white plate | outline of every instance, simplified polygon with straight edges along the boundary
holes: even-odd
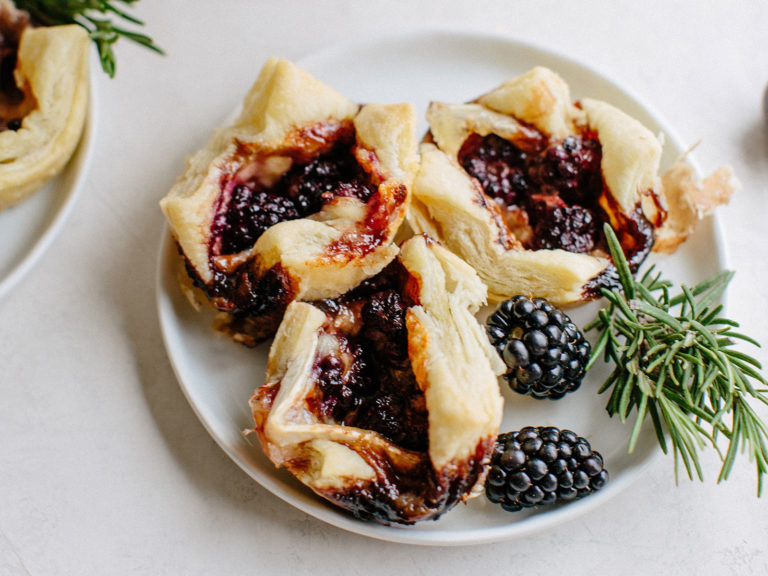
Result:
[[[72,210],[87,175],[93,151],[97,115],[96,82],[91,69],[89,103],[83,134],[74,154],[63,170],[42,189],[19,203],[0,212],[0,299],[9,292],[33,266],[45,252],[59,233]]]
[[[633,481],[659,452],[653,433],[648,428],[631,456],[626,451],[629,427],[609,418],[604,409],[607,398],[595,393],[607,373],[607,367],[595,367],[579,391],[558,402],[536,401],[511,394],[504,384],[506,407],[502,431],[517,429],[525,425],[553,425],[571,429],[588,438],[604,458],[612,478],[605,488],[585,499],[548,510],[510,514],[480,497],[456,508],[435,522],[424,522],[412,527],[390,527],[359,521],[312,494],[284,471],[275,469],[259,449],[245,440],[240,431],[253,426],[247,402],[253,390],[262,384],[268,344],[252,351],[213,334],[210,314],[194,312],[179,291],[175,276],[179,258],[167,232],[163,233],[158,272],[158,307],[165,343],[181,387],[199,418],[226,453],[259,483],[284,500],[311,515],[346,530],[385,540],[415,544],[452,545],[488,542],[530,534],[576,516],[602,504]],[[506,39],[453,33],[432,32],[384,39],[327,50],[299,62],[303,67],[356,101],[410,101],[416,104],[422,117],[429,98],[461,103],[536,65],[545,65],[561,73],[570,85],[576,98],[587,95],[611,102],[638,118],[653,131],[666,133],[664,165],[670,164],[684,149],[659,118],[627,91],[584,65],[542,49]],[[726,259],[715,220],[702,221],[696,235],[677,254],[662,261],[662,267],[672,279],[693,283],[722,268]],[[571,312],[572,317],[580,326],[594,315],[595,304]]]

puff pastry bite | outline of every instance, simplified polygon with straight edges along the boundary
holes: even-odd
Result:
[[[471,495],[472,489],[482,483],[502,415],[502,401],[496,376],[504,370],[473,314],[485,300],[486,289],[470,266],[432,240],[417,235],[403,243],[399,257],[380,274],[338,299],[309,303],[291,302],[269,352],[266,383],[256,390],[250,401],[257,434],[266,456],[277,466],[286,468],[315,492],[363,519],[406,524],[437,517]]]
[[[632,268],[636,269],[652,249],[657,233],[680,235],[663,227],[670,209],[658,173],[662,146],[653,134],[632,117],[604,102],[586,98],[573,104],[567,84],[551,70],[537,67],[467,104],[431,103],[427,113],[430,130],[428,141],[422,145],[422,165],[414,185],[414,196],[408,219],[413,229],[437,238],[473,266],[489,287],[489,299],[500,300],[519,294],[544,297],[558,305],[568,305],[596,296],[601,285],[611,285],[616,277],[605,248],[602,223],[608,221],[616,231]]]
[[[218,130],[204,149],[190,157],[185,171],[161,203],[172,234],[186,259],[189,275],[217,310],[227,313],[220,327],[245,344],[252,344],[273,334],[288,303],[295,299],[312,300],[338,296],[382,270],[398,253],[391,240],[404,219],[417,162],[416,119],[412,104],[355,104],[288,61],[273,58],[266,63],[243,103],[242,110],[232,125]]]
[[[18,11],[6,0],[0,3],[0,209],[10,206],[43,187],[50,179],[61,171],[76,149],[84,126],[88,103],[89,36],[82,27],[74,25],[34,28],[28,26],[28,18],[24,12]]]

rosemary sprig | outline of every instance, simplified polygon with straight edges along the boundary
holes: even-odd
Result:
[[[650,268],[639,281],[632,277],[620,245],[611,227],[605,224],[605,233],[622,288],[618,291],[601,290],[608,304],[584,330],[598,329],[599,334],[588,365],[588,369],[601,357],[614,363],[614,369],[598,392],[610,394],[606,408],[611,416],[616,415],[624,422],[635,412],[635,418],[627,449],[632,453],[642,428],[650,419],[663,452],[668,453],[667,437],[674,453],[676,479],[681,462],[689,478],[703,478],[698,451],[710,445],[718,452],[722,461],[718,482],[728,478],[738,452],[746,452],[757,468],[758,496],[762,494],[763,476],[768,470],[768,428],[750,404],[751,399],[768,405],[768,389],[760,387],[766,383],[758,360],[732,347],[739,341],[759,346],[754,340],[736,331],[737,323],[721,316],[722,308],[718,301],[734,273],[724,270],[692,288],[683,285],[679,294],[670,296],[672,284]],[[724,455],[720,450],[717,441],[721,435],[728,444]]]
[[[102,68],[111,78],[115,76],[116,66],[113,45],[123,37],[160,54],[164,53],[149,36],[128,29],[114,23],[112,16],[136,26],[144,26],[143,22],[130,14],[119,5],[132,5],[140,0],[15,0],[16,7],[27,11],[36,23],[46,26],[70,24],[78,24],[87,30],[91,39],[97,46]]]

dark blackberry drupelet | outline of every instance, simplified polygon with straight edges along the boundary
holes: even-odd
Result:
[[[338,197],[354,197],[366,204],[377,190],[358,163],[348,142],[343,140],[334,145],[330,151],[304,162],[296,161],[287,173],[271,187],[266,189],[252,182],[245,182],[234,185],[230,199],[221,206],[215,217],[213,228],[213,237],[219,239],[219,254],[235,254],[251,247],[266,230],[278,223],[306,217],[322,210],[323,206]]]
[[[568,316],[546,300],[540,298],[532,299],[519,295],[503,302],[488,319],[486,329],[488,337],[507,365],[508,370],[504,377],[511,388],[521,394],[540,398],[558,399],[580,387],[592,347]]]
[[[602,488],[610,477],[604,468],[602,456],[592,449],[588,441],[569,430],[561,430],[555,427],[525,427],[518,431],[502,433],[498,437],[492,457],[485,487],[486,495],[490,501],[501,505],[503,509],[513,512],[528,508],[575,500],[586,496]]]

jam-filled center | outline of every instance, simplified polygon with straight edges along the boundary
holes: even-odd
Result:
[[[409,302],[403,295],[407,273],[399,263],[394,263],[383,272],[341,298],[316,302],[329,318],[327,330],[321,338],[318,355],[315,361],[313,375],[318,385],[317,393],[312,402],[315,413],[324,421],[375,431],[402,448],[425,452],[428,447],[428,424],[425,398],[417,383],[410,365],[405,317]]]
[[[600,231],[597,201],[604,189],[600,164],[602,154],[599,142],[589,135],[568,137],[559,141],[551,141],[544,149],[522,150],[513,143],[494,134],[483,137],[473,133],[464,143],[459,153],[459,161],[466,171],[478,180],[484,191],[502,207],[507,223],[518,239],[529,249],[550,249],[561,248],[569,251],[585,253],[592,251],[598,243]]]
[[[279,222],[301,218],[317,213],[328,203],[339,197],[355,197],[365,204],[376,190],[365,171],[361,168],[354,154],[355,132],[350,123],[326,134],[327,142],[323,143],[322,152],[308,159],[298,151],[290,150],[256,158],[260,169],[250,170],[247,166],[239,170],[238,175],[226,183],[213,223],[212,238],[212,249],[215,254],[225,255],[238,253],[251,247],[266,230]],[[282,164],[290,167],[275,178],[264,178],[263,168]]]

